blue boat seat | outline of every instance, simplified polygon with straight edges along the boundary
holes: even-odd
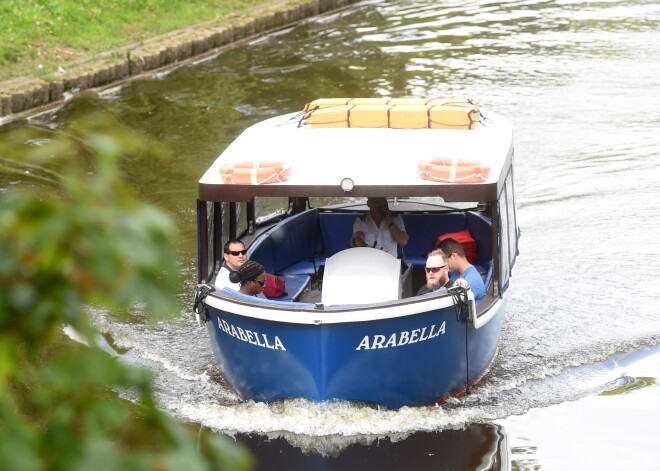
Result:
[[[319,213],[320,230],[325,253],[327,257],[331,256],[344,250],[351,247],[351,241],[353,234],[353,226],[358,214],[354,213]]]
[[[431,251],[438,236],[446,233],[459,231],[465,229],[467,223],[467,219],[465,213],[452,213],[450,214],[403,214],[402,217],[407,232],[409,236],[409,240],[404,249],[404,262],[412,264],[413,267],[424,267],[426,263],[427,254]]]
[[[318,220],[318,210],[314,209],[293,216],[287,220],[281,222],[261,235],[248,248],[248,259],[260,262],[266,269],[268,273],[280,275],[310,275],[314,274],[313,262],[309,261],[309,257],[323,253],[323,249]],[[298,265],[289,271],[285,269],[293,265]]]
[[[300,298],[306,288],[308,288],[311,282],[311,276],[302,274],[298,275],[281,274],[280,276],[285,280],[285,295],[275,298],[268,298],[272,300],[285,301],[295,301]]]
[[[265,303],[270,304],[281,306],[302,307],[313,307],[316,306],[312,303],[301,303],[284,300],[274,299],[267,299],[246,295],[234,290],[230,288],[224,287],[223,291],[235,296],[246,299],[255,300]]]
[[[480,215],[471,213],[467,213],[467,227],[477,244],[477,260],[472,264],[484,266],[487,273],[490,269],[492,273],[492,261],[493,257],[492,246],[492,237],[490,223],[487,219]]]
[[[483,265],[475,263],[474,266],[478,271],[484,281],[485,286],[488,286],[492,279],[493,275],[493,263],[491,259],[486,265]]]
[[[312,275],[323,265],[328,257],[350,246],[353,224],[357,215],[353,213],[319,213],[318,209],[312,209],[296,215],[278,224],[261,235],[248,249],[248,259],[258,261],[265,267],[267,272],[281,276],[288,275]]]
[[[484,280],[486,287],[491,283],[493,275],[492,248],[490,226],[488,220],[472,213],[454,213],[450,214],[403,214],[403,219],[410,238],[408,244],[405,248],[405,261],[416,267],[425,267],[427,254],[431,251],[437,237],[446,233],[460,231],[468,227],[478,246],[477,259],[473,264]]]
[[[285,268],[280,270],[280,275],[313,275],[324,265],[328,255],[322,254],[318,254],[320,255],[312,256],[307,259],[299,261]]]

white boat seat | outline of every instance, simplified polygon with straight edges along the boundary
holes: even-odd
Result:
[[[363,247],[357,247],[344,250],[326,259],[321,297],[322,303],[326,305],[366,304],[400,299],[401,261],[384,251]]]

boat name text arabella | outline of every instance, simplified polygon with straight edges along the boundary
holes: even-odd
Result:
[[[364,337],[355,350],[365,350],[404,346],[405,345],[429,340],[445,334],[445,321],[438,327],[434,324],[429,327],[420,328],[409,331],[395,332],[388,336],[380,334]],[[222,331],[235,338],[264,348],[286,351],[286,349],[278,336],[274,336],[274,342],[269,341],[267,334],[263,334],[239,327],[237,327],[218,317],[218,325]]]
[[[278,336],[274,336],[274,343],[270,342],[266,334],[262,334],[238,327],[237,327],[218,317],[218,325],[221,330],[237,339],[265,348],[286,351],[286,349]],[[260,339],[260,334],[263,339],[263,344]]]
[[[383,335],[365,336],[356,349],[357,350],[365,349],[366,350],[380,348],[398,347],[405,345],[424,341],[432,339],[442,334],[445,334],[445,323],[444,321],[436,331],[436,324],[431,325],[428,335],[426,335],[427,327],[410,331],[403,331],[399,334],[393,332],[386,341],[387,336]]]

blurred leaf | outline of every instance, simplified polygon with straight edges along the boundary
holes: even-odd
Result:
[[[111,117],[93,114],[71,124],[61,132],[36,140],[24,132],[12,133],[0,142],[0,179],[13,182],[0,195],[0,463],[8,469],[33,470],[175,470],[248,469],[252,461],[244,451],[212,435],[198,440],[190,430],[160,411],[154,401],[148,372],[124,365],[100,349],[62,341],[62,326],[71,325],[90,346],[97,334],[85,313],[91,305],[125,313],[136,306],[144,307],[153,320],[177,315],[181,309],[174,293],[178,275],[172,221],[161,211],[138,200],[123,181],[119,162],[168,158],[165,148],[136,136]],[[138,398],[137,404],[119,398],[118,391]]]

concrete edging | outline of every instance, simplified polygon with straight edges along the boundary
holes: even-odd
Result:
[[[32,114],[61,105],[81,92],[118,85],[123,82],[146,76],[164,68],[171,68],[188,63],[192,59],[220,53],[227,46],[289,26],[311,17],[350,6],[363,0],[287,0],[271,7],[264,7],[251,13],[255,17],[235,16],[175,31],[138,44],[127,46],[117,52],[101,54],[96,58],[76,65],[50,82],[33,77],[20,77],[0,82],[0,124],[22,118],[27,114]]]

